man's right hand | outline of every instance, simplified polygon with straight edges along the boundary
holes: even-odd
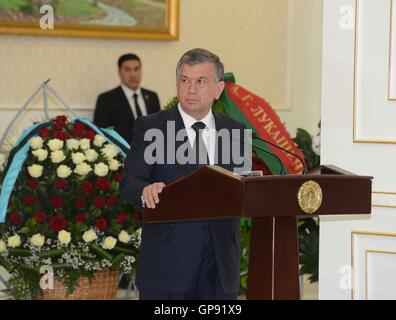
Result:
[[[162,182],[157,182],[159,183],[154,183],[147,186],[143,189],[143,198],[145,202],[145,205],[147,208],[154,209],[159,202],[159,195],[162,191],[166,185]]]

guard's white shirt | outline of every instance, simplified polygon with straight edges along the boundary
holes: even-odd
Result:
[[[142,115],[147,115],[147,110],[140,87],[135,90],[133,90],[129,88],[123,84],[121,84],[121,87],[123,91],[127,98],[129,104],[131,108],[134,118],[135,120],[137,117],[137,113],[135,104],[133,96],[136,92],[137,96],[137,101],[140,107]]]

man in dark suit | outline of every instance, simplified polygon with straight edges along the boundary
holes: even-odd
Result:
[[[136,54],[125,54],[120,57],[118,61],[118,73],[121,81],[121,85],[109,91],[99,95],[96,104],[94,115],[94,124],[102,128],[113,127],[128,143],[132,142],[134,122],[138,117],[153,113],[160,110],[160,105],[157,93],[140,87],[142,75],[142,67],[140,59]]]
[[[179,102],[177,107],[138,119],[135,124],[135,131],[131,149],[125,161],[120,190],[123,197],[136,206],[154,208],[160,202],[160,194],[167,184],[174,182],[205,164],[216,164],[232,171],[237,165],[232,161],[223,161],[224,144],[221,139],[216,140],[216,134],[221,130],[235,129],[241,131],[245,129],[245,125],[222,114],[212,111],[213,101],[219,98],[224,86],[224,68],[218,57],[209,51],[202,49],[193,49],[184,54],[177,65],[176,79]],[[170,223],[160,223],[152,224],[143,222],[141,249],[136,279],[140,299],[236,299],[239,289],[240,265],[240,219],[228,218],[223,219]],[[174,143],[177,151],[182,145],[189,145],[188,151],[200,162],[182,164],[177,157],[175,163],[163,149],[164,163],[149,164],[145,152],[150,144],[143,135],[151,128],[163,133],[165,144]],[[175,132],[185,132],[184,140],[180,141],[170,134],[172,130],[170,124],[174,124]]]

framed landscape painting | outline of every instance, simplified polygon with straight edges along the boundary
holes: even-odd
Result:
[[[5,34],[35,35],[44,36],[96,37],[101,38],[140,39],[163,40],[178,40],[179,0],[0,0],[0,33]]]

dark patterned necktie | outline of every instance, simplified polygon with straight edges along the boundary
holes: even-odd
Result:
[[[193,147],[193,154],[195,155],[196,163],[199,167],[204,166],[202,165],[210,164],[208,157],[208,153],[203,139],[202,133],[206,126],[203,122],[198,121],[192,125],[192,127],[195,131],[196,135]]]
[[[143,115],[142,114],[142,113],[139,105],[137,100],[138,96],[135,92],[133,95],[133,96],[136,112],[137,118]]]

